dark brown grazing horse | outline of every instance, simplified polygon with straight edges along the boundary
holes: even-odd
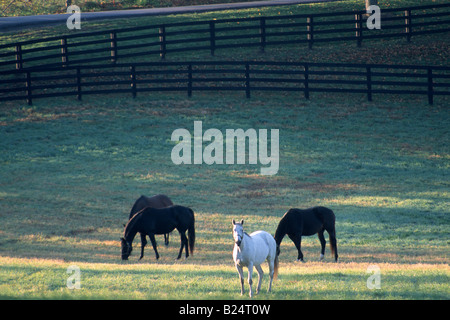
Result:
[[[136,214],[144,208],[149,207],[159,209],[171,206],[173,206],[173,202],[165,195],[161,194],[159,194],[149,197],[142,195],[136,200],[130,212],[129,217],[129,221]],[[147,243],[146,238],[147,234],[141,232],[141,254],[140,259],[142,259],[144,255],[144,248]],[[167,247],[169,243],[169,233],[164,234],[164,242]]]
[[[274,236],[277,246],[277,255],[280,255],[280,244],[286,233],[294,243],[298,251],[298,261],[303,261],[303,255],[301,251],[301,236],[310,236],[317,233],[321,244],[321,249],[320,260],[322,260],[324,256],[326,242],[324,236],[325,229],[329,235],[331,252],[337,263],[338,259],[335,225],[335,214],[328,208],[319,206],[303,210],[293,208],[286,212],[280,221]]]
[[[195,238],[195,219],[193,210],[182,206],[177,205],[166,208],[158,209],[148,207],[140,211],[129,221],[125,227],[124,234],[121,240],[121,244],[122,260],[127,260],[132,250],[132,243],[136,234],[139,232],[149,235],[157,260],[159,256],[154,235],[168,233],[176,228],[179,232],[181,237],[181,247],[177,259],[181,258],[183,248],[185,251],[186,259],[189,255],[189,251],[192,254],[194,250]],[[185,235],[188,231],[188,237]]]

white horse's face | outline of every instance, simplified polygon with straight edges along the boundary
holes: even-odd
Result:
[[[242,219],[240,223],[236,223],[234,219],[233,220],[233,236],[235,243],[239,246],[240,246],[244,236],[243,224],[243,220]]]

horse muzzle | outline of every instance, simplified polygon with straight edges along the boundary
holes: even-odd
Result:
[[[240,247],[242,240],[238,240],[234,243],[239,247]]]

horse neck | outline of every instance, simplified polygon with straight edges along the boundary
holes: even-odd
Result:
[[[128,242],[132,242],[134,239],[138,231],[138,222],[139,222],[141,218],[141,214],[137,214],[131,219],[130,219],[125,228],[124,233],[124,239]]]
[[[250,236],[245,232],[244,231],[243,237],[241,243],[241,245],[239,247],[240,251],[245,251],[245,250],[250,248],[250,243],[252,240]]]
[[[281,243],[283,239],[286,234],[286,222],[285,220],[281,220],[276,230],[274,237],[275,240],[277,245],[279,246]]]

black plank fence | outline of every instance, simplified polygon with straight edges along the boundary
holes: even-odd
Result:
[[[205,62],[147,62],[130,64],[73,66],[58,68],[18,70],[0,73],[0,101],[25,100],[31,105],[34,99],[53,97],[74,96],[80,100],[85,96],[95,94],[128,94],[134,97],[143,92],[185,92],[189,97],[199,91],[241,91],[248,99],[253,92],[263,91],[298,92],[300,96],[309,99],[311,93],[357,93],[365,95],[370,102],[374,95],[396,94],[401,95],[423,95],[431,105],[435,96],[450,95],[450,67],[434,66],[391,65],[371,64],[350,64],[288,62],[209,61]]]
[[[186,22],[144,26],[86,33],[72,33],[64,35],[0,45],[0,70],[24,69],[32,67],[42,67],[80,65],[84,64],[130,62],[137,58],[146,61],[159,57],[163,59],[168,55],[173,53],[209,51],[212,56],[218,50],[236,47],[254,47],[264,51],[267,46],[273,47],[285,45],[302,44],[310,48],[316,43],[336,41],[352,41],[360,46],[363,42],[378,38],[404,37],[409,42],[413,36],[450,31],[450,3],[445,4],[389,9],[381,9],[381,30],[369,30],[366,26],[367,15],[365,11],[336,12],[306,15],[264,16],[244,18]]]

